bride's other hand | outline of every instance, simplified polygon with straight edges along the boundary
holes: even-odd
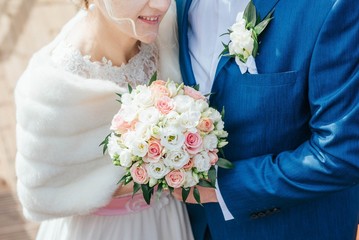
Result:
[[[198,191],[199,190],[201,202],[202,203],[218,202],[215,190],[216,189],[198,186],[197,187]],[[173,190],[173,196],[178,200],[182,201],[182,189],[180,188]],[[191,191],[187,198],[186,203],[198,204],[194,197],[193,194],[193,188],[191,188]]]
[[[133,184],[132,182],[125,185],[120,185],[116,190],[112,196],[115,198],[117,197],[121,197],[132,194],[133,190]]]

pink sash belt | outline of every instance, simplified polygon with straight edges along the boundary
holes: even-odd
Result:
[[[147,209],[151,207],[151,205],[148,205],[143,198],[142,194],[136,194],[132,199],[132,195],[130,195],[118,198],[113,198],[109,204],[99,209],[95,212],[92,214],[96,215],[103,216],[124,215],[127,214],[141,211]]]

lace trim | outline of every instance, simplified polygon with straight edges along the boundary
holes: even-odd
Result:
[[[70,44],[64,41],[63,41],[52,51],[52,59],[57,67],[77,75],[90,79],[99,79],[112,81],[125,88],[129,83],[133,88],[137,85],[147,83],[157,69],[158,61],[158,49],[153,45],[143,44],[139,47],[140,49],[139,53],[134,56],[127,64],[123,64],[120,66],[113,66],[112,61],[104,57],[103,57],[101,61],[92,61],[90,55],[84,55],[76,48]]]

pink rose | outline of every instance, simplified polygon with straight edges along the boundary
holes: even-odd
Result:
[[[152,82],[151,87],[153,86],[160,85],[165,86],[166,85],[166,81],[162,80],[156,80]]]
[[[200,121],[199,125],[196,127],[201,131],[207,133],[208,133],[214,129],[214,125],[212,120],[208,118],[202,118]]]
[[[155,99],[161,98],[163,96],[170,96],[170,92],[168,88],[164,85],[167,83],[161,80],[158,80],[151,84],[150,88],[152,92],[153,96],[154,94]]]
[[[188,170],[192,169],[194,165],[194,162],[192,158],[190,158],[188,162],[188,163],[183,166],[183,169]]]
[[[209,151],[208,153],[208,157],[209,155],[211,165],[215,165],[218,161],[218,154],[217,156],[218,150],[216,149],[212,151]]]
[[[167,114],[174,108],[173,100],[167,96],[162,96],[162,97],[158,99],[156,103],[156,107],[161,113],[166,115]]]
[[[185,135],[185,145],[188,152],[188,153],[193,155],[196,154],[201,151],[202,147],[202,143],[203,143],[202,139],[199,133],[195,133],[187,132]]]
[[[120,113],[116,114],[112,120],[111,127],[109,128],[117,133],[122,134],[129,130],[133,128],[135,124],[134,122],[129,122],[131,123],[124,121],[124,120],[121,113],[119,112]]]
[[[198,100],[200,99],[205,100],[206,98],[198,91],[192,88],[193,87],[184,86],[184,94],[189,96],[193,98],[194,99]]]
[[[169,186],[175,188],[179,188],[184,184],[185,180],[185,174],[183,170],[181,169],[177,170],[174,170],[168,173],[165,178],[166,181]]]
[[[149,179],[149,177],[144,165],[140,165],[137,163],[136,163],[130,168],[130,172],[134,182],[138,183],[139,184],[144,184],[148,183]]]
[[[162,154],[162,150],[163,148],[161,144],[160,145],[160,141],[156,140],[152,139],[154,140],[150,140],[148,144],[149,144],[148,151],[147,155],[144,157],[144,161],[149,162],[158,162]]]

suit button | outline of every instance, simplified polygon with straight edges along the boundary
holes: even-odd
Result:
[[[272,213],[280,212],[280,209],[278,208],[273,208],[272,211]]]
[[[259,212],[258,215],[259,218],[265,217],[266,215],[266,213],[264,212]]]

